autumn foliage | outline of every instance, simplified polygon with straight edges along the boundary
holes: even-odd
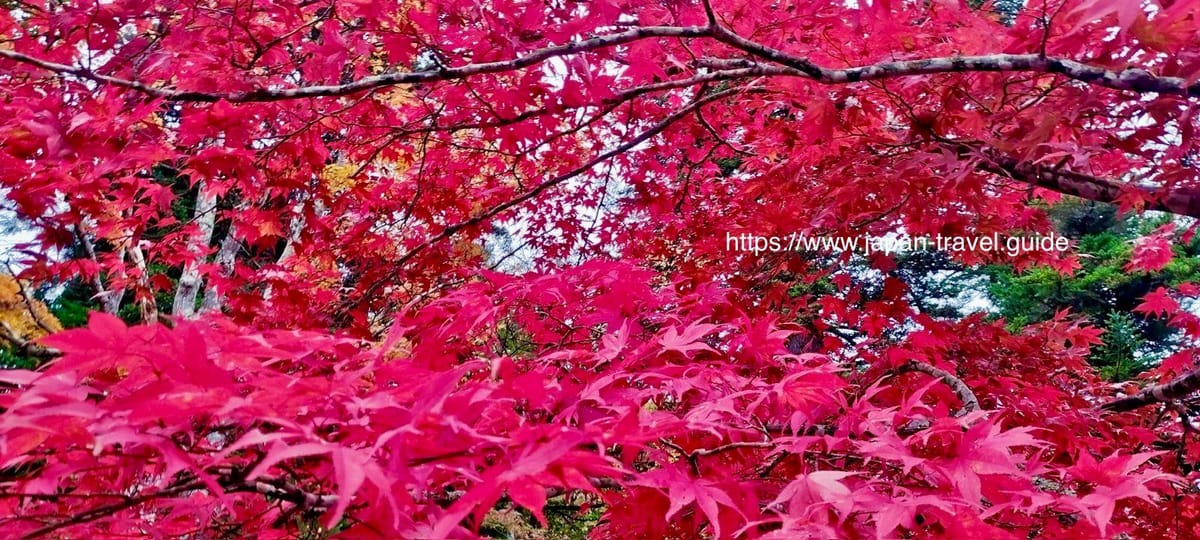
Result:
[[[1185,0],[1001,2],[524,1],[45,1],[0,1],[0,192],[37,238],[13,252],[26,284],[87,289],[93,312],[84,328],[0,336],[43,363],[35,370],[0,370],[0,532],[12,538],[471,538],[513,521],[541,535],[585,534],[593,538],[1200,538],[1200,445],[1193,422],[1198,285],[1157,288],[1136,311],[1180,328],[1185,342],[1141,380],[1113,387],[1085,361],[1103,333],[1068,311],[1015,334],[981,314],[945,320],[916,310],[892,255],[730,250],[726,235],[1018,237],[1051,232],[1046,208],[1066,196],[1199,218],[1195,110],[1200,91],[1200,3]],[[1161,270],[1195,231],[1184,218],[1136,241],[1127,272]],[[963,264],[998,262],[1070,272],[1079,265],[1073,252],[951,252]]]

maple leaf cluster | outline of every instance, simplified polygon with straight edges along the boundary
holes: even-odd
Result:
[[[43,340],[63,354],[41,371],[5,371],[4,380],[27,390],[4,396],[5,463],[37,471],[8,482],[21,497],[5,498],[5,511],[17,517],[114,510],[88,526],[112,535],[137,535],[149,528],[164,536],[237,528],[287,538],[290,531],[271,525],[308,511],[341,536],[445,538],[467,535],[499,503],[524,508],[541,521],[548,498],[579,490],[610,510],[592,533],[598,537],[739,536],[894,536],[908,530],[970,538],[1006,536],[1019,531],[1092,537],[1112,529],[1115,505],[1149,513],[1159,495],[1176,477],[1145,465],[1157,452],[1129,453],[1139,438],[1097,414],[1080,395],[1090,384],[1069,375],[1084,370],[1080,346],[1065,342],[1096,338],[1069,324],[1021,338],[976,319],[897,346],[889,357],[928,357],[933,351],[984,356],[978,345],[957,336],[986,334],[995,367],[966,375],[983,409],[955,415],[962,398],[922,373],[874,368],[863,372],[821,353],[788,354],[778,320],[747,317],[731,294],[679,293],[677,284],[651,288],[652,272],[612,263],[592,263],[534,280],[495,274],[405,313],[380,344],[296,330],[257,330],[211,321],[129,327],[108,315],[95,314],[88,326]],[[497,335],[515,325],[535,352],[503,354]],[[29,534],[58,529],[59,523],[14,519],[12,525]],[[1031,373],[1050,363],[1065,366],[1048,381],[1029,382]],[[51,459],[32,465],[44,449],[56,449]],[[126,495],[101,496],[121,485]]]
[[[1056,0],[1025,6],[986,2],[525,1],[227,1],[125,0],[0,2],[0,193],[37,239],[14,248],[24,282],[85,288],[93,309],[87,325],[14,344],[46,360],[35,370],[0,370],[0,531],[24,538],[470,538],[507,513],[549,531],[564,512],[595,538],[1021,538],[1200,537],[1200,455],[1190,417],[1200,382],[1192,343],[1200,334],[1193,283],[1158,288],[1135,310],[1180,330],[1185,340],[1161,366],[1116,389],[1085,362],[1102,332],[1066,312],[1016,333],[978,314],[950,321],[919,312],[891,254],[744,253],[728,249],[728,236],[1013,237],[1052,233],[1046,208],[1065,196],[1198,218],[1194,105],[1200,93],[1200,2]],[[1077,269],[1072,251],[950,253],[958,263]],[[1172,263],[1179,239],[1170,223],[1135,242],[1127,272],[1154,272]]]

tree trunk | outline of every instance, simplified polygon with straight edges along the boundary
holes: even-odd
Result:
[[[211,241],[215,222],[216,196],[208,190],[205,181],[199,181],[197,185],[197,199],[193,218],[199,229],[198,234],[192,240],[190,248],[194,258],[185,265],[181,274],[173,301],[172,315],[193,319],[196,314],[196,298],[201,285],[200,266]]]
[[[241,246],[241,241],[237,237],[231,224],[228,232],[222,240],[214,260],[220,269],[220,275],[226,277],[232,275],[237,253]],[[224,305],[224,296],[210,278],[206,287],[199,313],[219,312]]]
[[[113,316],[118,313],[124,290],[110,290],[105,285],[98,270],[92,278],[92,284],[96,291],[95,297],[100,301],[102,311]],[[99,267],[99,262],[95,250],[94,244],[86,231],[80,227],[76,227],[76,234],[87,257]]]
[[[138,270],[139,274],[137,278],[140,289],[148,296],[139,297],[139,308],[141,317],[144,322],[149,323],[157,321],[158,317],[158,311],[157,306],[150,283],[148,269],[143,252],[140,245],[135,240],[131,240],[128,252],[130,259]]]

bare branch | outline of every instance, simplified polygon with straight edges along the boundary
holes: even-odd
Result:
[[[702,3],[708,24],[712,28],[719,28],[719,23],[712,5],[711,4],[711,0],[702,0]]]
[[[698,449],[690,453],[690,456],[701,457],[709,456],[732,450],[752,448],[755,449],[768,449],[776,447],[776,443],[772,441],[742,441],[738,442],[734,442],[711,448],[703,449]]]
[[[222,479],[222,484],[230,491],[236,492],[241,491],[258,493],[295,504],[305,509],[316,510],[324,510],[335,506],[340,498],[336,495],[324,495],[308,492],[278,478],[261,477],[253,481],[235,481],[228,479]]]

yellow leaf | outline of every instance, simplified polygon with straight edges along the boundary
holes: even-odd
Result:
[[[331,194],[338,194],[352,188],[356,183],[352,175],[358,170],[358,166],[351,164],[343,164],[337,163],[327,165],[322,172],[321,177],[323,184]]]
[[[32,340],[48,335],[47,329],[54,332],[62,330],[61,324],[50,312],[45,304],[31,297],[27,286],[22,294],[22,286],[14,277],[4,274],[0,274],[0,322],[7,324],[21,339]]]

